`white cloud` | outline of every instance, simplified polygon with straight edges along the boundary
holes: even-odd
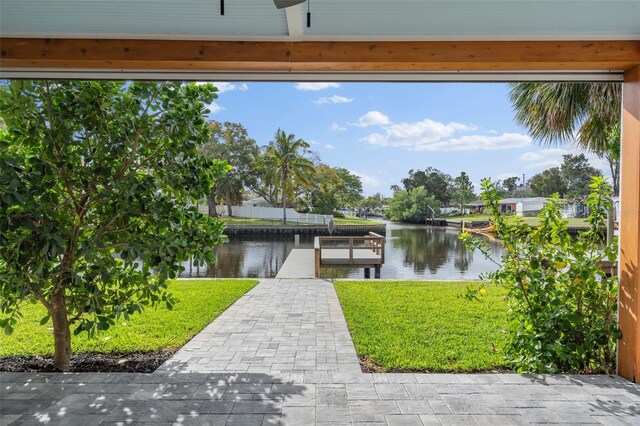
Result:
[[[345,127],[340,126],[337,122],[333,122],[331,125],[330,130],[333,131],[345,131],[348,129]]]
[[[498,150],[518,148],[529,146],[531,142],[531,138],[527,135],[516,133],[504,133],[499,136],[475,135],[467,135],[457,138],[453,138],[416,146],[415,151],[467,151],[490,150]]]
[[[247,91],[250,89],[246,83],[241,83],[219,82],[197,82],[197,84],[206,84],[210,83],[214,85],[218,89],[218,93],[222,93],[230,91]]]
[[[365,114],[359,118],[357,123],[350,123],[359,127],[366,127],[375,125],[379,126],[391,124],[389,117],[382,113],[378,111],[370,111]]]
[[[214,114],[226,109],[215,102],[211,102],[213,103],[207,105],[206,107],[209,109],[211,114]]]
[[[545,169],[553,167],[559,167],[562,163],[563,159],[562,155],[572,154],[573,152],[567,149],[556,148],[546,149],[535,151],[523,153],[520,159],[528,163],[526,167],[529,169]]]
[[[364,186],[375,187],[379,187],[382,183],[378,178],[362,173],[353,170],[349,170],[349,172],[359,177],[360,177],[361,180]]]
[[[527,163],[526,168],[528,169],[543,170],[553,167],[560,167],[563,162],[563,155],[577,155],[581,153],[584,153],[591,165],[592,166],[602,171],[606,174],[610,174],[608,163],[604,160],[591,153],[585,153],[576,149],[552,148],[548,148],[537,151],[526,152],[520,158]]]
[[[404,147],[417,150],[421,146],[425,146],[440,141],[444,138],[452,135],[457,131],[475,130],[474,127],[459,123],[453,122],[446,124],[428,119],[413,123],[402,123],[392,124],[385,128],[385,131],[381,133],[373,133],[361,139],[364,141],[374,145],[396,147]]]
[[[328,104],[334,104],[349,103],[353,101],[353,98],[349,98],[337,95],[334,95],[330,97],[323,97],[318,99],[314,101],[313,102],[319,105]]]
[[[521,172],[519,173],[514,173],[503,173],[493,176],[492,175],[492,180],[502,180],[507,179],[511,177],[516,177],[521,178],[522,174]]]
[[[338,88],[341,86],[337,83],[321,82],[314,83],[308,82],[300,82],[295,84],[295,88],[298,90],[307,91],[318,91],[323,90],[329,88]]]
[[[336,148],[335,145],[330,144],[326,144],[325,147],[326,149],[333,150]]]
[[[519,148],[529,146],[532,139],[526,135],[518,133],[504,133],[499,135],[494,131],[488,135],[476,134],[457,136],[461,132],[469,132],[479,130],[475,125],[454,122],[444,123],[429,119],[411,123],[391,123],[388,117],[376,111],[372,111],[363,116],[356,125],[362,127],[376,124],[382,127],[381,131],[371,133],[360,140],[371,144],[386,147],[398,147],[413,151],[464,151],[495,150]]]

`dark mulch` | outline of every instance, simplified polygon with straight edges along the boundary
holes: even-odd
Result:
[[[436,373],[434,372],[454,374],[459,373],[469,374],[490,373],[513,373],[513,370],[503,369],[475,370],[473,371],[440,371],[416,370],[397,368],[387,369],[375,363],[374,361],[367,357],[358,355],[361,371],[365,373]]]
[[[384,373],[385,369],[374,362],[368,358],[363,356],[358,356],[360,365],[362,372],[367,373]]]
[[[160,351],[140,352],[120,354],[85,353],[72,356],[70,372],[126,372],[149,373],[153,372],[168,359],[172,356],[175,351],[161,350]],[[57,371],[53,365],[53,359],[49,357],[30,357],[11,356],[7,357],[0,357],[0,371],[9,372],[52,372]]]

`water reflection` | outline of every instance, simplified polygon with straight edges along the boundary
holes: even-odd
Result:
[[[480,274],[495,270],[495,265],[480,254],[469,252],[458,238],[459,233],[456,229],[440,227],[430,227],[422,225],[405,225],[388,223],[385,250],[385,263],[382,268],[381,278],[414,279],[418,278],[441,279],[476,279]],[[185,276],[230,277],[274,277],[290,251],[294,246],[294,236],[231,236],[228,244],[216,248],[216,262],[207,268],[202,268],[198,271],[186,264]],[[362,269],[338,268],[327,268],[322,270],[322,276],[326,278],[359,278],[363,276]],[[313,248],[313,237],[301,235],[300,248]],[[494,242],[490,243],[493,259],[500,259],[501,249],[498,243]]]

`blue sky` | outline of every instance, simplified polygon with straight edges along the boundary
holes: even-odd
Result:
[[[365,194],[380,192],[390,196],[389,187],[407,176],[409,170],[434,167],[455,177],[463,171],[468,172],[478,192],[480,180],[484,177],[498,179],[525,174],[527,179],[544,169],[561,164],[563,154],[580,152],[572,146],[545,148],[532,143],[526,131],[514,122],[514,116],[508,97],[508,85],[500,83],[262,83],[216,83],[220,90],[218,100],[210,106],[212,120],[241,122],[259,145],[266,145],[273,137],[276,129],[280,128],[309,142],[322,161],[333,166],[344,167],[361,176]],[[589,155],[592,165],[606,172],[606,163]]]

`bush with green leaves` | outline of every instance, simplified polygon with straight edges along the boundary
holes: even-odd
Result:
[[[438,202],[433,195],[429,195],[423,186],[421,186],[408,190],[399,190],[394,192],[393,197],[389,200],[386,214],[389,219],[393,221],[412,223],[424,223],[427,218],[431,218],[438,214],[440,210]]]
[[[52,322],[55,346],[54,365],[61,370],[68,370],[71,354],[71,325],[77,333],[108,329],[120,315],[125,318],[149,305],[164,304],[171,308],[173,299],[166,289],[166,282],[183,270],[181,263],[193,257],[199,265],[213,261],[213,247],[224,241],[222,221],[198,213],[196,202],[209,194],[212,186],[230,167],[225,163],[198,155],[198,148],[209,140],[210,132],[206,124],[207,106],[216,96],[213,85],[146,82],[46,81],[13,81],[0,88],[0,114],[7,126],[0,139],[0,324],[6,333],[11,333],[25,302],[42,303],[48,311],[41,323]]]
[[[601,267],[603,261],[615,262],[618,254],[617,239],[606,247],[604,243],[604,232],[607,214],[611,206],[611,189],[603,177],[594,177],[586,203],[589,207],[588,228],[576,236],[569,235],[568,227],[559,210],[559,198],[555,195],[547,202],[540,214],[540,225],[532,229],[516,217],[506,217],[500,210],[496,184],[487,179],[482,181],[482,194],[504,251],[502,261],[494,261],[500,266],[496,271],[485,275],[482,287],[468,290],[467,297],[476,297],[485,292],[488,282],[505,288],[509,307],[506,357],[511,366],[519,372],[538,373],[552,373],[569,372],[576,373],[615,372],[615,344],[620,335],[617,323],[617,277],[607,277]],[[480,250],[487,258],[491,259],[486,241],[464,232],[460,237],[470,249]]]

